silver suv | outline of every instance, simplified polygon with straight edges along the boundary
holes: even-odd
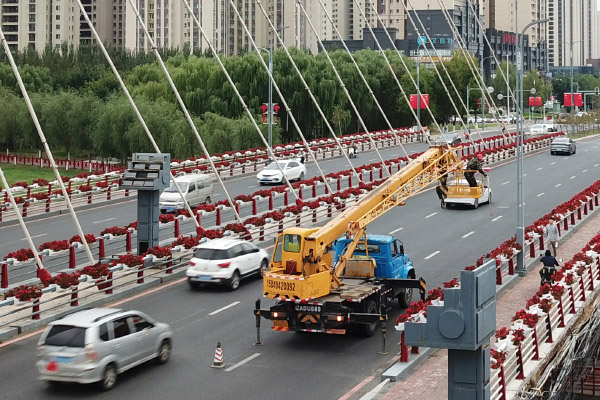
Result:
[[[154,359],[162,365],[170,359],[172,344],[172,332],[169,325],[154,321],[144,313],[110,308],[94,308],[73,313],[50,324],[39,339],[36,363],[41,379],[53,384],[57,382],[98,383],[102,389],[109,390],[116,384],[118,374],[147,361]]]

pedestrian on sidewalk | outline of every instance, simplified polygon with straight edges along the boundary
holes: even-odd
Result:
[[[543,265],[542,269],[539,272],[541,278],[540,287],[547,283],[551,283],[551,277],[556,271],[556,267],[559,267],[559,264],[555,257],[552,255],[550,250],[546,250],[544,257],[541,258],[540,261]]]
[[[544,229],[544,239],[548,241],[552,248],[552,252],[554,257],[556,257],[556,249],[558,246],[558,240],[560,235],[557,224],[556,224],[554,219],[550,218],[548,223]]]

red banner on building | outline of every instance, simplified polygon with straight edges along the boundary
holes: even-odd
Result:
[[[421,97],[420,108],[423,109],[428,107],[429,105],[429,95],[427,94],[422,94]],[[416,109],[417,109],[417,106],[418,98],[417,94],[411,94],[409,99],[410,101],[411,108]]]

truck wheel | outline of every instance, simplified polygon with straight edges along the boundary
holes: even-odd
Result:
[[[412,302],[413,293],[413,289],[411,288],[403,288],[397,296],[399,306],[401,309],[405,309],[409,307]]]
[[[374,335],[377,329],[378,321],[368,324],[357,324],[357,328],[356,330],[359,336],[364,337],[370,337]],[[363,312],[373,314],[378,314],[377,306],[374,300],[370,299],[366,299],[364,305]]]
[[[478,200],[480,199],[475,199],[473,206],[474,209],[477,209],[479,205],[479,201]]]

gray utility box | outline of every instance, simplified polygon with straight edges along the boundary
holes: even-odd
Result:
[[[128,169],[124,172],[120,187],[123,189],[138,190],[138,201],[137,216],[138,230],[137,241],[138,255],[144,253],[149,249],[159,244],[159,199],[161,190],[170,187],[170,162],[171,158],[170,154],[154,153],[134,153],[132,157],[132,161],[128,162]]]
[[[484,264],[473,271],[461,271],[460,288],[444,288],[444,306],[427,306],[427,323],[405,323],[405,336],[407,345],[449,349],[448,368],[449,399],[474,400],[490,399],[490,355],[489,340],[496,330],[496,286],[495,282],[496,266],[495,260],[484,260]]]

